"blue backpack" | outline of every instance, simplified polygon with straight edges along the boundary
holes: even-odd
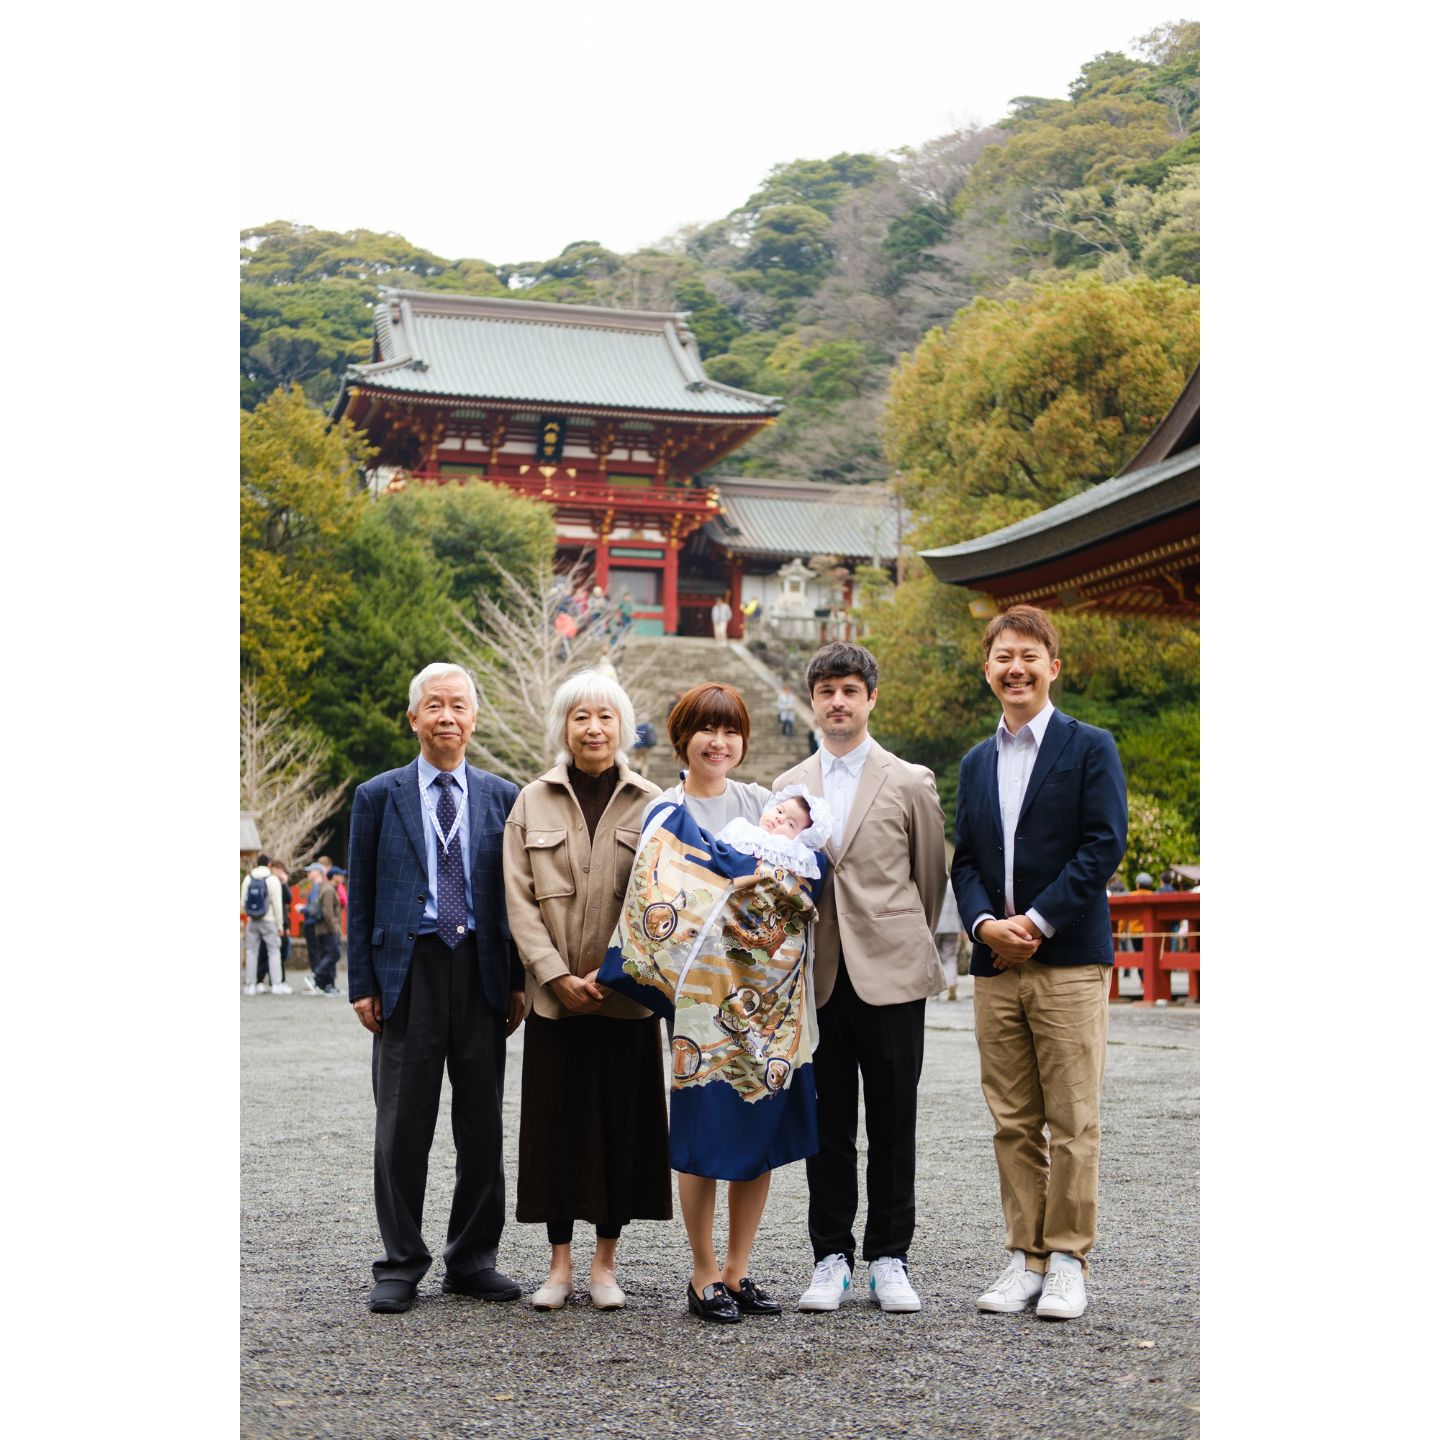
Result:
[[[249,880],[244,902],[244,911],[247,916],[258,919],[266,916],[270,908],[267,882],[266,878],[252,875]]]

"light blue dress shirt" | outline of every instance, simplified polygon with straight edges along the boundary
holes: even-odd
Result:
[[[433,815],[441,791],[432,784],[440,771],[422,755],[418,759],[418,779],[422,812],[422,827],[425,833],[427,868],[427,898],[418,934],[435,934],[438,926],[437,881],[437,863],[438,843]],[[460,844],[464,867],[467,927],[471,930],[476,928],[471,883],[467,774],[464,762],[453,773],[458,792],[454,796],[458,809],[459,824],[452,844]]]

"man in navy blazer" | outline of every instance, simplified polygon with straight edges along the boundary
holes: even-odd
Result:
[[[1084,1312],[1087,1256],[1095,1241],[1098,1192],[1099,1102],[1107,1033],[1109,980],[1114,959],[1106,886],[1124,854],[1128,832],[1125,781],[1112,735],[1059,712],[1049,700],[1050,683],[1059,675],[1058,635],[1047,614],[1033,606],[1014,606],[991,621],[983,637],[986,679],[1003,706],[996,734],[967,752],[959,771],[952,880],[963,924],[973,941],[974,1008],[982,1087],[995,1124],[994,1142],[1010,1260],[994,1285],[976,1300],[980,1311],[1017,1313],[1035,1301],[1041,1318],[1071,1319]]]
[[[370,1308],[383,1314],[408,1311],[432,1259],[420,1232],[428,1162],[447,1063],[451,1082],[456,1179],[445,1248],[444,1291],[485,1300],[514,1300],[521,1288],[495,1267],[505,1205],[501,1118],[507,1038],[524,1018],[524,972],[507,926],[501,856],[506,818],[519,792],[515,784],[465,763],[465,751],[476,721],[477,697],[472,677],[457,664],[426,665],[410,684],[408,720],[421,745],[417,761],[367,780],[355,792],[349,847],[349,994],[357,1017],[372,1034],[372,1084],[376,1101],[375,1182],[377,1217],[386,1257],[374,1263]]]

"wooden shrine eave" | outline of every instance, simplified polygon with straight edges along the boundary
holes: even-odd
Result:
[[[1199,445],[1115,477],[1037,515],[963,544],[920,552],[939,580],[981,591],[988,601],[974,608],[981,614],[1018,602],[1058,609],[1090,609],[1194,615],[1199,606]]]
[[[400,408],[415,407],[450,410],[460,407],[510,413],[534,413],[645,421],[661,424],[691,424],[712,428],[745,427],[756,431],[774,422],[776,414],[764,412],[749,414],[717,414],[676,410],[647,410],[583,403],[524,400],[463,395],[425,395],[388,390],[375,386],[353,384],[348,387],[343,405],[336,406],[335,418],[349,418],[358,428],[365,428],[377,405],[386,404]]]

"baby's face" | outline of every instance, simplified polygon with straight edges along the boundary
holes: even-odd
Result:
[[[761,813],[760,826],[770,833],[778,833],[793,837],[808,827],[810,820],[808,809],[797,798],[790,798]]]

